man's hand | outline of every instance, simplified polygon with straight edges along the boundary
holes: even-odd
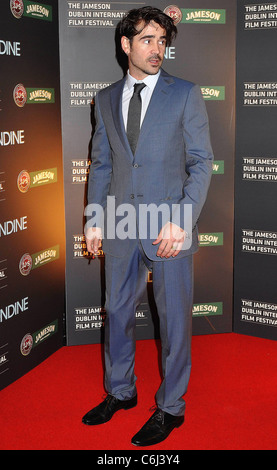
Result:
[[[182,248],[186,236],[186,232],[178,226],[172,223],[168,222],[161,230],[157,238],[153,243],[154,246],[160,243],[160,245],[157,251],[157,256],[169,258],[170,257],[176,257],[180,252]]]
[[[101,246],[102,242],[102,232],[101,228],[96,227],[94,228],[91,227],[86,230],[85,235],[88,252],[97,255],[98,251]]]

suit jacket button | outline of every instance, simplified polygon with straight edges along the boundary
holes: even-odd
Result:
[[[133,166],[134,168],[138,168],[139,166],[136,162]]]
[[[132,199],[136,198],[135,197],[134,194],[131,194],[130,197]]]

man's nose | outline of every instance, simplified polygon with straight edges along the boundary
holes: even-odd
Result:
[[[152,52],[156,54],[160,54],[161,50],[161,46],[158,42],[153,44]]]

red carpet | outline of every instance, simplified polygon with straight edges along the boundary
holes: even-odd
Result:
[[[101,345],[65,347],[54,354],[35,369],[1,392],[0,434],[0,450],[7,450],[129,450],[142,450],[130,445],[130,439],[152,414],[149,409],[154,403],[154,394],[160,383],[158,367],[158,344],[153,340],[137,341],[136,371],[139,402],[137,407],[128,411],[119,411],[109,423],[95,427],[87,427],[81,423],[82,416],[91,408],[100,402],[104,393],[103,384]],[[167,450],[277,450],[277,342],[232,334],[205,336],[194,336],[192,345],[193,359],[192,375],[186,399],[187,409],[185,424],[178,429],[174,430],[167,440],[150,448],[154,451]]]

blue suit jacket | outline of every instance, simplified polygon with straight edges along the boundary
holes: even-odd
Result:
[[[124,128],[122,112],[122,95],[125,79],[120,80],[97,94],[95,101],[96,125],[92,149],[92,160],[88,188],[88,204],[98,204],[107,210],[107,196],[113,196],[109,200],[111,206],[118,210],[119,205],[130,204],[139,215],[139,207],[154,204],[158,207],[162,204],[167,204],[170,209],[170,220],[176,221],[176,207],[180,208],[180,226],[186,230],[184,205],[192,205],[192,232],[187,241],[187,249],[181,251],[176,258],[188,255],[197,251],[198,243],[197,222],[206,198],[212,172],[213,153],[211,148],[207,113],[199,86],[187,81],[171,76],[162,69],[143,122],[135,155],[131,151]],[[111,216],[109,212],[109,221],[105,214],[103,246],[104,252],[120,257],[126,254],[134,240],[129,238],[123,240],[110,232]],[[151,244],[156,237],[146,238],[144,231],[140,241],[146,254],[151,260],[164,261],[168,259],[156,257],[157,247]],[[89,209],[86,215],[93,216],[94,226],[103,225]],[[159,217],[158,232],[165,220]],[[127,215],[122,212],[116,221],[122,220]],[[136,226],[132,232],[137,236]],[[125,218],[126,223],[131,219]],[[129,225],[127,229],[130,235]]]

